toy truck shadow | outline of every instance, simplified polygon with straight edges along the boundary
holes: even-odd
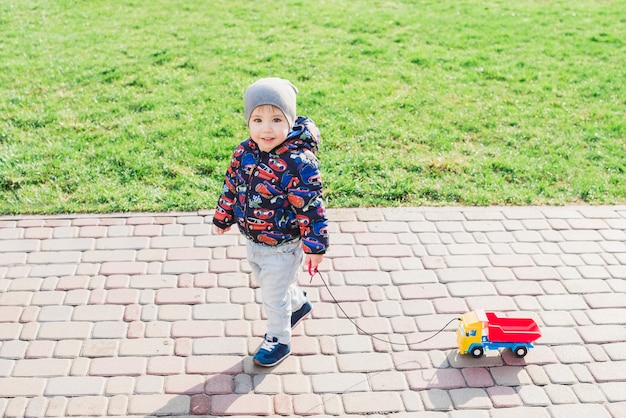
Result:
[[[505,318],[496,316],[493,312],[486,312],[482,310],[476,310],[463,315],[457,331],[457,342],[460,354],[470,354],[476,358],[483,356],[485,350],[496,350],[502,348],[510,348],[515,355],[520,358],[525,356],[529,349],[533,347],[532,343],[541,336],[541,330],[532,318]]]

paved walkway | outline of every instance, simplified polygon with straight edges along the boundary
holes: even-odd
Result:
[[[293,339],[293,355],[272,370],[254,367],[249,356],[256,349],[265,330],[258,290],[250,278],[242,239],[236,232],[221,236],[211,235],[211,213],[80,215],[44,217],[0,217],[0,415],[5,417],[234,415],[239,416],[364,416],[459,418],[626,417],[626,207],[562,207],[349,209],[331,210],[332,249],[323,263],[323,275],[346,312],[366,331],[401,344],[426,339],[456,316],[477,308],[509,315],[535,318],[544,335],[523,360],[507,352],[488,351],[480,360],[457,354],[454,322],[433,339],[411,347],[392,345],[359,333],[355,325],[343,317],[318,276],[311,282],[304,271],[300,279],[314,304],[313,316],[298,326]]]

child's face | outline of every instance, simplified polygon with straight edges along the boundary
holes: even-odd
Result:
[[[257,145],[261,151],[268,152],[284,142],[289,132],[290,128],[289,124],[282,111],[277,107],[270,105],[257,106],[252,112],[249,121],[250,137]]]

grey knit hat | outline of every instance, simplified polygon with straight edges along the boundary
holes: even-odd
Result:
[[[248,87],[245,93],[244,102],[244,107],[246,123],[248,123],[252,112],[257,107],[261,105],[271,105],[275,106],[281,110],[287,119],[290,128],[293,127],[296,116],[296,97],[298,90],[290,81],[281,78],[271,77],[260,79]]]

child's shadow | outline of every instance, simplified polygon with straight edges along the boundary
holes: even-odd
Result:
[[[166,387],[168,387],[167,379],[193,380],[193,376],[203,376],[197,379],[198,383],[192,383],[187,387],[182,385],[177,388],[175,393],[164,393],[160,398],[159,405],[154,406],[159,407],[147,416],[174,416],[203,415],[220,416],[231,415],[240,408],[242,403],[246,404],[251,401],[250,397],[254,395],[254,390],[265,378],[267,372],[252,364],[251,357],[247,357],[235,363],[224,364],[225,368],[220,373],[208,375],[196,375],[190,374],[166,377]]]

